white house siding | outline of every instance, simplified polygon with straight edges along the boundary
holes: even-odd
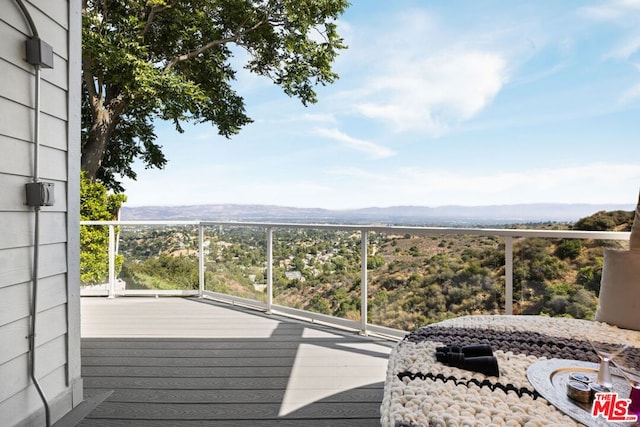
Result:
[[[52,424],[82,401],[82,383],[80,375],[78,207],[79,197],[80,13],[81,0],[23,0],[38,30],[41,39],[54,48],[54,68],[41,70],[40,162],[39,179],[55,184],[55,206],[41,208],[39,280],[36,331],[36,375],[50,404]],[[25,60],[25,42],[31,31],[15,0],[0,0],[0,426],[45,426],[43,402],[30,379],[28,361],[31,285],[33,266],[34,210],[26,206],[25,184],[32,181],[34,144],[35,71]]]

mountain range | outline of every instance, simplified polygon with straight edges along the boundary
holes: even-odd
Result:
[[[191,220],[269,222],[348,223],[356,224],[375,223],[402,225],[459,226],[479,226],[493,224],[537,223],[542,222],[572,222],[600,211],[624,210],[629,211],[634,210],[636,206],[629,204],[571,204],[538,203],[526,204],[474,206],[462,206],[454,205],[434,207],[414,206],[373,207],[356,209],[334,210],[318,208],[299,208],[273,205],[233,204],[212,204],[177,206],[160,206],[122,207],[121,220]]]

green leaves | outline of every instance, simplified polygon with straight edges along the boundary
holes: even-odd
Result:
[[[182,131],[183,122],[208,122],[217,128],[220,135],[228,138],[253,121],[245,113],[244,99],[232,89],[236,71],[231,65],[231,43],[248,51],[249,58],[244,67],[252,72],[269,78],[282,87],[287,95],[299,98],[304,105],[318,101],[313,86],[331,83],[339,77],[330,69],[339,51],[346,48],[336,31],[335,21],[349,4],[344,0],[152,0],[144,2],[128,0],[87,1],[83,13],[83,167],[91,180],[100,179],[110,188],[122,191],[118,178],[124,176],[135,179],[136,175],[131,166],[135,159],[142,159],[145,167],[162,168],[167,162],[155,140],[153,120],[157,118],[173,122],[177,130]]]
[[[80,235],[80,244],[81,248],[80,259],[80,268],[81,282],[85,284],[93,284],[105,282],[108,276],[108,242],[109,238],[107,226],[81,226]],[[100,220],[107,221],[117,219],[117,214],[126,197],[122,194],[108,194],[105,186],[99,183],[91,183],[83,174],[81,178],[81,193],[80,220]],[[120,268],[123,260],[121,256],[116,258],[116,269]]]

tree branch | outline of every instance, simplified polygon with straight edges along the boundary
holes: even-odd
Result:
[[[108,11],[107,0],[102,0],[101,3],[102,10],[102,14],[105,22],[107,19]]]
[[[82,61],[83,64],[82,69],[83,72],[82,75],[88,90],[90,96],[93,97],[97,95],[92,69],[89,59],[83,56]]]
[[[108,108],[112,114],[112,127],[115,128],[115,126],[120,119],[122,114],[125,110],[127,106],[127,97],[125,93],[119,92],[116,97],[112,98],[109,103]]]
[[[253,26],[243,31],[239,31],[232,36],[222,39],[212,41],[199,48],[178,56],[171,60],[164,70],[164,74],[168,72],[177,64],[193,58],[213,47],[233,42],[235,42],[247,34],[269,23],[263,19]]]
[[[101,106],[100,104],[102,95],[96,86],[96,79],[93,74],[91,65],[89,60],[84,56],[82,60],[83,64],[83,70],[82,77],[84,81],[89,97],[89,101],[91,105],[91,113],[92,117],[95,121],[97,117],[97,113]]]
[[[170,4],[163,6],[156,6],[152,7],[152,8],[147,19],[145,26],[141,33],[141,36],[144,37],[150,29],[154,21],[156,14],[160,13],[172,7],[175,2],[172,1]]]

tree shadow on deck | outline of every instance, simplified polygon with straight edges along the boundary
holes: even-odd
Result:
[[[112,390],[112,394],[80,422],[80,426],[181,426],[204,425],[227,426],[289,426],[364,426],[379,425],[379,409],[383,394],[384,377],[391,342],[367,338],[330,328],[247,310],[248,314],[277,321],[277,326],[269,336],[264,338],[231,337],[227,338],[83,338],[82,343],[82,371],[86,397]]]

